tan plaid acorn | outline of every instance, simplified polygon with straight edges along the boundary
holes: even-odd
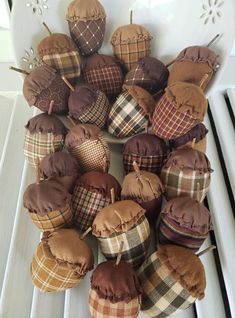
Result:
[[[62,229],[49,233],[50,232],[43,233],[43,237],[34,254],[31,265],[31,276],[33,284],[42,292],[57,292],[72,288],[78,285],[82,279],[83,279],[87,272],[92,270],[94,265],[94,259],[92,251],[90,247],[79,233],[73,229]]]
[[[100,49],[103,43],[105,33],[106,23],[106,15],[105,10],[102,5],[98,0],[76,0],[71,2],[68,8],[66,19],[67,19],[71,36],[73,40],[76,44],[81,54],[85,56],[94,54]]]
[[[172,245],[159,246],[158,251],[154,252],[143,264],[140,268],[137,273],[142,289],[143,289],[141,310],[149,317],[167,317],[171,315],[176,314],[186,309],[190,306],[197,300],[204,298],[204,293],[206,285],[205,271],[203,265],[198,256],[194,254],[191,250]]]
[[[25,125],[26,130],[23,149],[24,149],[24,154],[26,159],[29,164],[35,167],[37,166],[38,160],[42,160],[46,156],[55,152],[63,150],[64,141],[67,130],[61,121],[57,117],[44,113],[36,116],[29,120],[26,126]]]

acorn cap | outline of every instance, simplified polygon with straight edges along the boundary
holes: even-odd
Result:
[[[134,24],[130,24],[128,25],[122,26],[117,29],[113,34],[111,39],[111,43],[113,46],[126,43],[135,43],[139,41],[146,40],[150,40],[153,38],[152,37],[148,30],[144,27],[140,25]]]
[[[193,84],[181,82],[176,82],[166,88],[165,95],[170,102],[174,103],[175,108],[180,112],[186,113],[201,121],[203,121],[205,115],[207,110],[208,104],[207,100],[201,88]]]
[[[87,124],[81,124],[74,126],[68,133],[66,136],[65,143],[68,148],[73,148],[77,146],[81,145],[85,142],[89,140],[95,140],[99,138],[101,133],[101,131],[99,127],[95,125]]]
[[[100,2],[96,0],[75,0],[70,3],[67,14],[66,19],[71,22],[76,21],[82,21],[86,22],[90,20],[97,20],[106,18],[106,14],[104,8]]]
[[[84,72],[96,69],[101,69],[105,67],[119,66],[120,68],[120,63],[115,57],[101,54],[94,54],[94,55],[90,57],[87,59],[85,67]]]
[[[133,299],[141,295],[141,287],[139,283],[138,279],[135,273],[130,264],[126,263],[127,262],[121,260],[118,266],[115,265],[116,261],[112,260],[99,264],[94,271],[91,278],[91,288],[96,291],[100,299],[107,299],[114,303],[121,302],[123,301],[127,303]]]
[[[67,130],[61,121],[56,117],[52,115],[48,115],[47,113],[42,113],[30,119],[25,127],[27,129],[28,129],[31,134],[42,133],[44,134],[51,133],[55,135],[66,135],[67,131]]]
[[[33,184],[29,185],[25,192],[23,197],[23,201],[24,207],[28,209],[30,213],[35,213],[44,216],[50,212],[59,210],[64,208],[69,205],[71,200],[71,196],[61,184],[53,180],[48,180],[40,182],[39,184]]]
[[[217,56],[210,48],[202,46],[190,46],[192,47],[188,47],[181,51],[176,60],[179,61],[187,61],[197,63],[206,63],[215,71],[217,70],[218,66],[218,60]]]
[[[76,185],[80,187],[82,187],[92,192],[101,194],[104,197],[108,197],[111,201],[111,189],[114,189],[116,199],[120,199],[121,189],[121,187],[118,181],[111,175],[107,173],[98,171],[91,171],[82,175],[79,179]]]
[[[87,272],[93,269],[94,265],[94,257],[91,249],[85,241],[80,239],[80,235],[76,230],[72,229],[62,229],[51,232],[45,232],[43,235],[42,241],[44,249],[49,257],[55,259],[60,266],[63,267],[76,270],[79,276],[83,277]]]
[[[145,210],[138,204],[133,201],[129,200],[117,202],[106,207],[99,212],[96,216],[93,223],[93,229],[92,233],[97,237],[108,237],[115,233],[126,232],[130,230],[131,228],[135,226],[140,219],[145,214]]]
[[[205,235],[213,229],[211,215],[207,208],[202,204],[191,198],[187,197],[181,197],[170,200],[166,203],[163,208],[160,216],[164,219],[166,217],[176,223],[181,227],[189,230],[195,232]]]
[[[188,291],[194,298],[201,299],[205,296],[204,292],[206,287],[206,282],[205,271],[202,263],[200,259],[189,249],[173,245],[163,245],[165,246],[160,246],[158,252],[157,250],[157,255],[163,265],[161,266],[166,266],[175,280],[180,283],[182,287]]]

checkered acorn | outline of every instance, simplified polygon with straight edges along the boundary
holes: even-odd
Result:
[[[91,55],[97,52],[101,47],[103,43],[105,33],[106,23],[106,15],[105,10],[101,3],[97,0],[76,0],[71,2],[68,8],[66,19],[67,19],[70,32],[71,36],[73,40],[76,44],[82,56],[86,56]]]

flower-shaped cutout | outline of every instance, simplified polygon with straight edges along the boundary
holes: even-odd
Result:
[[[41,15],[43,14],[43,10],[45,9],[49,9],[48,2],[48,0],[30,0],[32,1],[27,1],[26,3],[26,7],[28,8],[32,8],[33,14],[37,13],[37,14]]]
[[[224,2],[225,1],[217,0],[207,0],[202,6],[203,12],[200,17],[200,18],[204,20],[204,23],[205,25],[211,22],[214,24],[215,24],[217,19],[222,17],[221,7],[223,6]]]
[[[26,65],[29,70],[32,70],[37,67],[41,65],[42,65],[42,61],[35,55],[35,51],[32,46],[29,50],[26,50],[25,48],[25,56],[20,59],[26,64]]]

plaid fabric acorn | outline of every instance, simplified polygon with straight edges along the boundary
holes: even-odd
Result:
[[[171,153],[168,160],[164,166],[161,172],[161,180],[166,190],[165,195],[168,200],[178,197],[184,196],[193,198],[201,202],[203,201],[208,192],[211,180],[211,174],[213,171],[209,161],[205,154],[196,150],[189,148],[184,148],[175,151]]]
[[[203,299],[206,286],[205,272],[204,268],[199,258],[190,250],[181,247],[170,245],[160,246],[159,250],[151,255],[140,268],[137,273],[141,286],[143,290],[141,310],[150,317],[164,318],[174,314],[176,314],[189,307],[198,299]]]
[[[63,149],[64,140],[67,130],[59,119],[51,115],[46,114],[41,114],[34,117],[30,120],[25,127],[26,129],[23,148],[26,159],[29,164],[35,167],[37,166],[37,162],[42,159],[49,154],[59,151]]]
[[[187,133],[195,126],[199,123],[202,122],[206,113],[208,104],[203,92],[202,89],[193,84],[191,84],[180,82],[176,82],[178,83],[173,84],[166,89],[165,94],[161,99],[157,105],[154,112],[152,122],[152,127],[154,134],[161,138],[166,140],[175,139]]]
[[[124,85],[123,87],[125,91],[121,93],[112,107],[109,115],[108,124],[108,129],[109,133],[119,138],[128,137],[134,135],[143,131],[148,123],[151,119],[154,108],[154,99],[148,92],[141,88],[136,86],[130,86]]]
[[[103,41],[105,33],[106,21],[106,14],[104,9],[100,2],[96,0],[76,0],[71,2],[68,8],[66,19],[67,19],[71,36],[73,40],[76,44],[81,54],[85,56],[94,54],[101,48]]]
[[[53,231],[60,228],[65,227],[70,227],[73,222],[73,214],[70,207],[71,203],[71,196],[64,187],[60,184],[53,180],[43,181],[38,184],[33,184],[29,186],[26,190],[24,194],[24,207],[27,208],[30,217],[35,225],[43,232],[48,231]]]
[[[72,229],[61,229],[50,233],[48,232],[44,233],[41,242],[35,252],[31,264],[31,275],[33,284],[42,292],[57,292],[72,288],[79,284],[88,271],[92,270],[94,265],[94,260],[92,251],[85,241],[81,239],[79,233]]]
[[[107,259],[113,259],[117,257],[119,250],[120,242],[124,241],[124,246],[122,254],[122,258],[133,266],[133,268],[138,268],[142,263],[146,257],[148,248],[150,244],[150,229],[149,224],[144,214],[145,212],[143,208],[133,201],[127,200],[125,201],[117,202],[106,207],[97,214],[93,223],[92,230],[93,235],[97,237],[101,250],[104,255]]]
[[[133,162],[135,161],[139,167],[141,171],[148,171],[156,174],[160,174],[163,165],[167,157],[167,153],[168,151],[165,142],[156,136],[151,134],[144,133],[137,136],[132,137],[124,146],[123,151],[123,162],[124,170],[125,174],[127,174],[134,171]]]
[[[158,227],[157,234],[160,244],[173,244],[185,247],[190,249],[195,252],[199,250],[205,240],[208,236],[210,230],[212,230],[212,224],[210,212],[206,208],[203,204],[201,204],[193,199],[185,197],[181,197],[169,201],[163,208],[161,214],[161,219]]]
[[[137,318],[140,310],[141,300],[141,289],[136,275],[130,265],[123,261],[118,264],[114,261],[108,261],[98,265],[98,266],[94,271],[91,278],[91,288],[89,294],[89,307],[92,318]]]
[[[96,171],[92,171],[83,175],[78,181],[75,187],[72,198],[72,204],[74,216],[74,220],[75,224],[80,230],[85,231],[92,226],[94,220],[96,215],[100,211],[105,207],[111,204],[111,189],[114,189],[116,200],[120,200],[121,187],[116,179],[112,175],[102,172]]]
[[[80,124],[82,125],[77,125],[72,128],[67,135],[65,141],[66,146],[69,152],[77,159],[79,166],[83,172],[86,172],[94,170],[97,171],[104,171],[105,166],[105,171],[109,171],[110,161],[110,154],[108,145],[101,133],[101,131],[98,126],[94,125],[86,124]]]

